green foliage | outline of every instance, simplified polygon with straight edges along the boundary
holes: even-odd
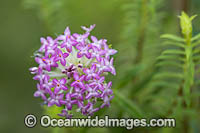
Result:
[[[140,83],[154,71],[153,69],[153,65],[156,60],[155,59],[158,54],[160,50],[160,39],[155,38],[155,37],[160,35],[162,23],[158,27],[158,21],[159,23],[162,19],[162,12],[158,12],[162,6],[162,0],[130,0],[128,1],[122,5],[122,9],[124,12],[123,26],[121,38],[121,41],[117,47],[118,48],[119,48],[121,53],[123,53],[123,56],[119,56],[118,59],[119,62],[123,62],[125,63],[119,65],[117,69],[120,70],[118,74],[119,74],[120,79],[116,79],[122,82],[125,80],[125,82],[130,81],[127,84],[135,82]],[[137,66],[142,66],[135,76],[132,76],[132,80],[128,80],[123,77],[130,77],[130,73],[132,73],[128,71],[132,71],[135,68],[137,68]],[[132,86],[130,91],[134,91],[134,87]],[[118,86],[124,87],[119,84],[116,88],[120,88]],[[134,81],[136,76],[138,81]],[[153,28],[156,26],[158,28]],[[145,65],[148,64],[148,67]],[[125,68],[127,69],[122,69]],[[128,93],[131,94],[133,93]]]
[[[169,114],[176,118],[180,121],[186,121],[186,123],[183,123],[182,126],[188,126],[188,119],[193,119],[188,117],[189,113],[183,112],[183,110],[188,111],[194,111],[193,109],[196,103],[194,100],[196,96],[191,92],[197,91],[197,88],[194,88],[196,83],[196,76],[198,75],[197,71],[199,58],[200,53],[195,51],[199,51],[199,38],[200,40],[199,34],[193,37],[192,36],[192,21],[195,16],[190,17],[186,15],[183,11],[180,17],[180,23],[182,31],[183,37],[178,37],[174,35],[168,34],[163,35],[160,37],[168,40],[164,43],[165,49],[157,59],[157,63],[156,64],[159,70],[158,74],[155,75],[149,87],[156,88],[158,85],[157,90],[162,88],[162,92],[158,93],[155,97],[156,99],[162,93],[174,92],[172,97],[168,95],[165,98],[165,104],[169,103],[169,100],[173,98],[172,102],[169,106],[164,109],[170,110],[171,107],[173,107],[173,111]],[[159,83],[165,83],[160,85]],[[179,117],[183,115],[185,117]],[[163,115],[169,115],[168,114]]]
[[[165,34],[160,37],[167,40],[162,44],[164,50],[161,53],[157,58],[154,57],[152,58],[148,56],[142,56],[139,62],[137,61],[137,54],[132,57],[136,57],[135,58],[131,64],[134,63],[135,67],[132,71],[134,74],[131,80],[131,72],[129,74],[125,74],[126,79],[123,83],[123,80],[118,84],[119,88],[128,88],[130,84],[132,84],[130,92],[128,92],[134,100],[136,106],[140,104],[140,110],[147,113],[142,116],[153,117],[157,116],[164,117],[173,117],[177,118],[178,122],[185,122],[177,127],[180,128],[188,125],[193,118],[197,115],[197,113],[194,108],[198,102],[194,100],[199,98],[191,92],[198,90],[197,84],[199,83],[197,79],[199,72],[197,68],[199,63],[200,55],[199,57],[200,52],[199,47],[200,41],[200,35],[198,34],[192,38],[192,21],[196,16],[189,17],[183,11],[180,18],[180,23],[183,37],[178,36],[170,34]],[[137,36],[141,35],[133,30],[135,38],[128,39],[129,36],[125,36],[129,44],[136,45],[137,43],[136,39],[142,39]],[[138,70],[138,74],[134,72],[138,65],[136,64],[144,64],[148,64],[148,67],[145,65]],[[143,60],[147,59],[153,62],[156,58],[156,62],[152,66]],[[135,45],[132,50],[134,49],[136,53],[141,51]],[[131,32],[131,27],[127,25],[127,31]],[[138,115],[133,108],[133,115],[139,116]],[[141,27],[137,24],[132,30]],[[146,75],[147,69],[152,72]],[[145,41],[141,44],[146,45],[144,42],[149,38],[145,38]],[[173,130],[175,131],[182,130],[177,128]],[[146,52],[143,46],[142,52]],[[150,51],[155,52],[152,47]],[[141,19],[141,15],[137,19],[137,20]],[[144,32],[147,32],[148,27]],[[135,22],[133,21],[130,25],[131,25]],[[128,93],[123,93],[126,95]],[[123,33],[126,35],[127,33]],[[159,42],[159,40],[156,41]]]
[[[133,104],[131,100],[128,99],[119,93],[120,92],[115,91],[115,96],[114,103],[120,107],[118,108],[122,108],[122,112],[123,111],[129,114],[130,116],[139,118],[143,118],[144,116],[144,115],[137,105]]]
[[[158,57],[159,61],[159,64],[164,64],[163,67],[168,67],[173,61],[173,69],[168,72],[168,77],[171,78],[175,76],[176,76],[176,79],[179,79],[183,81],[180,85],[177,81],[177,84],[179,84],[179,89],[183,89],[183,93],[185,101],[188,106],[190,105],[190,94],[191,88],[194,82],[194,78],[195,66],[194,59],[194,52],[196,49],[194,46],[194,40],[198,41],[198,35],[192,39],[192,21],[195,16],[190,17],[188,16],[183,12],[182,11],[182,15],[180,17],[180,23],[182,31],[184,38],[182,38],[172,35],[167,34],[161,36],[162,38],[169,39],[171,43],[164,43],[166,44],[176,46],[173,48],[167,49],[162,52],[161,56]],[[166,73],[166,69],[165,71],[159,73],[159,74]],[[174,69],[179,72],[175,73]],[[166,77],[166,75],[163,75],[162,78]],[[169,72],[172,71],[174,72]]]
[[[163,13],[159,11],[163,4],[163,0],[131,0],[126,3],[122,5],[122,9],[125,13],[125,17],[124,17],[121,43],[118,46],[118,47],[123,55],[118,58],[119,62],[125,62],[119,65],[116,69],[120,70],[118,74],[121,78],[116,80],[120,81],[116,84],[116,88],[128,97],[139,102],[134,103],[142,106],[139,107],[142,108],[143,104],[144,99],[149,98],[137,94],[142,94],[147,92],[146,88],[151,79],[156,72],[154,64],[156,60],[156,57],[160,51],[160,39],[155,37],[160,35],[162,24],[158,24],[163,19],[162,17]],[[121,47],[125,45],[127,47]],[[122,88],[127,88],[125,89]]]
[[[154,62],[153,60],[155,56],[158,51],[156,49],[158,45],[160,40],[155,38],[155,36],[159,36],[162,24],[158,26],[158,23],[161,19],[162,13],[158,13],[157,11],[162,7],[162,0],[156,0],[158,1],[152,0],[130,0],[130,1],[123,5],[122,6],[122,10],[124,10],[125,14],[122,33],[122,45],[126,45],[126,47],[121,48],[121,50],[126,52],[124,55],[124,59],[121,60],[130,60],[126,62],[129,62],[132,66],[132,63],[148,63],[152,64]],[[146,51],[151,50],[153,52],[148,52]],[[129,56],[129,58],[126,58],[126,57],[126,55]],[[154,46],[154,50],[151,49]],[[153,27],[157,26],[157,28]],[[131,59],[130,57],[129,54],[130,56],[131,54]]]
[[[36,11],[40,19],[43,20],[45,28],[50,32],[57,32],[62,30],[64,28],[61,26],[66,25],[66,21],[68,23],[69,18],[67,17],[66,13],[68,13],[68,8],[65,7],[65,6],[68,1],[66,0],[24,0],[24,6],[28,9],[32,9]],[[62,12],[61,10],[62,8]]]

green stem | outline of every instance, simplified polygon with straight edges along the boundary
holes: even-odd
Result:
[[[144,49],[145,35],[147,24],[148,20],[147,22],[148,17],[148,13],[147,0],[142,0],[142,5],[141,12],[142,12],[140,25],[139,26],[139,36],[137,42],[137,49],[136,53],[137,51],[135,62],[137,64],[141,62],[142,61],[143,49]]]
[[[188,107],[190,104],[190,96],[189,98],[190,94],[191,88],[193,84],[194,80],[193,82],[194,78],[194,63],[192,57],[193,56],[192,53],[191,39],[190,37],[187,41],[187,44],[185,50],[186,54],[186,58],[184,70],[184,83],[183,92],[186,104]]]

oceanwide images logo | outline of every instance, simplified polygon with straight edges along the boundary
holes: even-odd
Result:
[[[135,127],[175,127],[175,119],[152,119],[148,121],[146,120],[148,119],[142,119],[124,118],[109,118],[109,116],[105,116],[104,118],[100,118],[97,116],[93,118],[91,118],[91,116],[86,117],[88,118],[73,118],[69,119],[59,118],[51,118],[50,116],[46,115],[45,115],[40,118],[40,124],[41,126],[46,128],[49,127],[121,127],[125,128],[124,127],[129,130],[134,128]],[[34,127],[37,123],[37,119],[34,115],[30,115],[30,114],[26,116],[24,120],[26,126],[30,128]]]
[[[26,115],[26,116],[24,120],[25,125],[30,128],[34,127],[37,123],[37,119],[34,115],[30,114]]]

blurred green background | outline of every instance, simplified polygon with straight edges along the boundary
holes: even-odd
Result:
[[[40,47],[40,37],[45,37],[49,35],[54,37],[63,32],[66,26],[70,26],[71,32],[81,32],[80,26],[85,25],[96,24],[96,29],[91,33],[99,38],[106,38],[113,48],[118,50],[118,54],[115,57],[115,65],[117,72],[117,77],[110,76],[109,78],[113,81],[113,88],[119,97],[111,103],[111,107],[99,112],[100,116],[108,115],[115,118],[126,117],[137,117],[141,116],[147,118],[164,118],[173,117],[177,118],[177,128],[139,128],[129,131],[122,128],[104,128],[82,129],[66,129],[66,132],[136,132],[147,133],[160,132],[200,133],[200,111],[199,104],[193,108],[188,110],[183,107],[178,108],[174,101],[177,97],[177,91],[171,88],[167,89],[162,89],[165,87],[152,87],[153,77],[157,74],[157,70],[155,66],[156,58],[160,53],[164,49],[161,44],[163,40],[159,37],[164,33],[172,33],[180,36],[179,20],[178,16],[182,10],[191,15],[200,14],[200,0],[72,0],[1,0],[0,3],[0,39],[1,41],[0,54],[1,61],[0,70],[1,77],[0,78],[1,89],[0,98],[0,133],[7,133],[15,132],[24,133],[31,133],[36,132],[40,133],[49,132],[51,131],[37,126],[31,129],[25,127],[24,122],[24,116],[30,113],[39,117],[43,115],[43,111],[40,105],[41,101],[39,98],[34,98],[33,94],[36,89],[36,82],[32,80],[32,76],[28,70],[31,66],[36,65],[31,57],[34,51]],[[194,35],[200,32],[200,15],[194,20],[193,31]],[[121,97],[127,99],[126,103],[117,104]],[[131,103],[131,107],[137,110],[132,112],[127,109],[130,104],[127,103]],[[199,94],[199,88],[197,85],[195,94]],[[199,96],[197,96],[197,103],[200,103]]]

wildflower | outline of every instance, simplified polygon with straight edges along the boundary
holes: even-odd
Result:
[[[57,94],[62,88],[62,90],[66,90],[69,89],[65,86],[66,82],[66,79],[64,78],[60,79],[62,80],[53,79],[53,84],[55,87],[54,93],[56,93]]]
[[[110,57],[110,55],[113,55],[117,53],[117,50],[113,49],[109,49],[108,44],[107,46],[104,42],[104,48],[105,56],[108,60]]]
[[[66,65],[66,61],[65,58],[70,55],[67,53],[63,53],[60,49],[56,49],[57,55],[58,56],[54,59],[57,61],[61,61],[60,62],[64,67]]]
[[[35,60],[39,67],[33,67],[29,69],[31,73],[36,75],[32,78],[37,81],[38,79],[37,90],[34,94],[35,97],[41,97],[48,106],[52,106],[54,105],[63,109],[58,115],[64,117],[71,118],[73,115],[72,108],[75,107],[77,112],[79,112],[85,115],[92,115],[100,109],[107,106],[110,106],[110,103],[113,97],[113,92],[111,88],[113,82],[109,81],[107,85],[105,74],[110,73],[116,75],[115,69],[113,65],[114,58],[110,57],[118,52],[117,51],[108,47],[107,40],[103,39],[98,39],[93,36],[89,36],[91,31],[94,29],[95,25],[92,25],[89,27],[82,26],[81,28],[86,32],[84,34],[80,34],[76,33],[72,34],[68,26],[63,34],[54,39],[50,37],[40,39],[42,44],[42,45],[36,53],[34,53],[35,57]]]
[[[76,100],[72,100],[71,93],[67,93],[66,95],[66,99],[65,100],[61,100],[61,103],[67,106],[65,107],[69,110],[73,109],[72,108],[72,105],[76,103]]]
[[[81,58],[84,54],[86,58],[87,56],[88,60],[91,56],[91,53],[89,51],[92,47],[92,45],[91,44],[83,45],[79,44],[81,45],[78,45],[76,48],[80,51],[77,53],[77,57],[80,58]]]
[[[93,97],[99,97],[100,95],[100,94],[97,90],[97,88],[96,90],[97,86],[93,88],[91,86],[87,85],[86,84],[87,91],[88,89],[88,93],[85,98],[86,99],[91,99]]]
[[[39,80],[41,83],[44,78],[45,76],[43,73],[41,67],[40,69],[40,65],[37,70],[37,71],[34,72],[34,74],[37,74],[32,78],[35,80]],[[31,70],[32,70],[32,69],[31,68]],[[32,72],[31,71],[31,73],[32,73]]]
[[[93,81],[88,85],[93,86],[97,86],[100,90],[103,86],[103,83],[105,79],[105,77],[101,77],[93,79]]]
[[[93,52],[91,53],[91,57],[93,58],[97,58],[96,59],[99,63],[101,60],[101,56],[105,54],[105,51],[101,49],[97,48],[99,47],[93,46],[92,48]]]
[[[38,89],[34,94],[35,97],[42,97],[43,100],[46,100],[47,99],[45,95],[46,92],[45,91],[41,84],[37,84],[37,87]]]
[[[91,40],[93,41],[92,45],[93,43],[93,46],[95,46],[99,49],[101,49],[103,42],[102,44],[103,40],[98,40],[95,36],[91,36]]]
[[[69,28],[68,26],[64,32],[64,35],[62,35],[58,36],[57,40],[61,40],[62,41],[61,46],[61,48],[64,48],[64,46],[69,53],[72,51],[72,46],[74,46],[78,43],[74,40],[74,38],[71,34],[71,32]]]
[[[58,65],[55,61],[55,56],[53,56],[49,58],[47,57],[42,58],[42,60],[44,63],[44,67],[47,71],[51,71],[51,68],[54,67],[58,67]]]
[[[94,24],[92,25],[88,28],[84,26],[81,26],[82,29],[86,31],[86,33],[90,32],[94,29],[96,25]]]
[[[62,117],[70,118],[74,115],[71,114],[70,115],[67,109],[63,109],[62,112],[63,113],[57,114]]]
[[[83,89],[85,88],[83,81],[84,81],[85,75],[79,76],[78,73],[74,73],[74,77],[73,75],[75,81],[72,82],[71,86],[74,87],[79,87]]]
[[[99,76],[96,72],[96,65],[92,65],[90,69],[86,68],[87,69],[83,69],[83,71],[86,75],[85,80],[87,80],[87,81],[93,78],[99,78]]]
[[[64,95],[65,94],[60,93],[62,94],[51,93],[48,101],[48,105],[49,107],[55,104],[59,107],[61,106],[61,102],[59,102],[63,99]]]
[[[45,89],[49,90],[53,87],[53,83],[51,82],[49,82],[50,77],[48,75],[44,75],[44,77],[42,81],[41,80],[42,85]]]

